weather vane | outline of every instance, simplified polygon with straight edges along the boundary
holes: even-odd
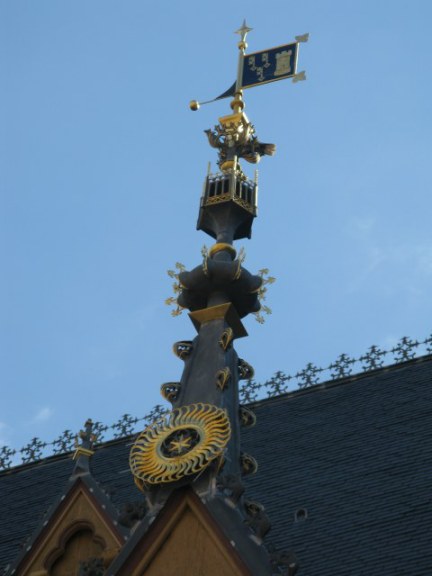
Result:
[[[201,102],[192,99],[189,105],[191,110],[196,111],[203,105],[225,98],[233,96],[231,107],[234,113],[219,119],[220,124],[213,129],[205,130],[211,146],[218,149],[219,160],[218,164],[223,173],[229,170],[241,170],[237,160],[242,158],[251,163],[258,163],[262,155],[274,155],[276,148],[274,144],[269,144],[258,142],[254,127],[249,121],[243,111],[244,107],[243,93],[244,89],[288,78],[295,82],[306,80],[305,71],[297,72],[297,63],[300,43],[308,41],[309,34],[305,34],[294,37],[296,42],[249,54],[244,53],[248,46],[246,42],[247,34],[252,30],[244,21],[241,28],[235,32],[240,35],[238,64],[236,81],[227,91],[212,100]]]

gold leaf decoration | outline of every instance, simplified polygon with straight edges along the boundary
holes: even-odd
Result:
[[[221,456],[231,436],[231,429],[229,420],[225,410],[213,405],[200,403],[179,407],[148,426],[138,437],[131,449],[129,463],[137,485],[142,490],[146,484],[152,485],[177,481],[185,476],[196,473],[207,467],[209,463]]]
[[[260,302],[266,301],[267,285],[273,284],[276,280],[276,278],[272,276],[269,276],[269,268],[263,268],[258,272],[262,279],[262,283],[257,293],[258,298]],[[256,321],[262,325],[265,321],[263,314],[270,315],[272,312],[271,308],[265,305],[261,305],[260,311],[254,313]]]
[[[185,271],[186,267],[180,262],[175,262],[175,270],[171,269],[167,271],[168,276],[176,281],[172,285],[172,287],[174,294],[179,294],[182,288],[181,284],[179,280],[179,274],[184,271]],[[171,315],[175,317],[181,315],[183,307],[179,306],[176,297],[170,297],[165,300],[165,304],[169,306],[176,306],[176,308],[171,311]]]

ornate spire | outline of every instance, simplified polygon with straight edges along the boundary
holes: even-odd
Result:
[[[221,96],[234,96],[231,103],[232,113],[219,119],[219,124],[212,130],[205,130],[211,146],[217,149],[219,172],[207,174],[201,199],[197,228],[215,239],[216,243],[203,253],[203,261],[189,272],[178,264],[175,274],[178,307],[189,310],[189,316],[198,334],[193,341],[184,340],[174,344],[174,353],[185,363],[181,381],[162,384],[161,393],[172,405],[172,411],[153,423],[139,436],[131,450],[130,464],[137,486],[145,494],[149,510],[158,511],[173,490],[188,484],[202,500],[215,507],[214,513],[229,500],[231,509],[237,509],[242,531],[252,532],[256,543],[260,544],[270,526],[261,504],[243,500],[242,476],[256,472],[257,464],[253,457],[240,450],[240,426],[252,426],[255,422],[254,413],[239,405],[239,380],[253,377],[253,367],[238,357],[233,346],[235,339],[248,335],[241,320],[251,313],[258,313],[265,280],[262,274],[251,274],[243,265],[243,256],[232,246],[235,240],[251,236],[252,224],[257,212],[257,176],[252,181],[244,173],[239,162],[257,163],[263,155],[274,155],[276,145],[259,142],[253,126],[244,113],[243,88],[251,84],[248,74],[259,69],[257,84],[295,75],[298,42],[251,56],[245,55],[247,33],[251,30],[245,22],[237,32],[240,36],[237,78],[234,88]],[[257,551],[257,563],[270,564],[263,551]],[[268,570],[256,568],[251,573],[268,574]],[[272,70],[273,78],[266,80],[268,69]]]

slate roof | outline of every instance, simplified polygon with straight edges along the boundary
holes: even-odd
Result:
[[[246,497],[264,503],[273,528],[265,540],[280,548],[295,551],[301,565],[297,576],[430,576],[432,572],[432,514],[431,491],[432,460],[432,354],[404,363],[330,382],[251,404],[257,416],[257,425],[243,432],[242,448],[258,460],[259,472],[247,480]],[[21,466],[0,474],[0,569],[5,567],[17,557],[25,541],[42,522],[47,510],[62,493],[73,468],[72,459],[60,455],[35,464]],[[93,476],[109,494],[115,506],[141,498],[134,485],[128,468],[129,438],[100,445],[92,460]],[[294,518],[298,510],[306,510],[306,519]]]

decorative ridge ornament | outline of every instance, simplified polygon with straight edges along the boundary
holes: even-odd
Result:
[[[94,455],[94,444],[97,439],[97,435],[94,431],[94,422],[90,419],[86,420],[83,431],[82,429],[76,437],[75,444],[75,451],[72,458],[77,461],[76,462],[73,474],[75,475],[89,472],[89,459]]]

